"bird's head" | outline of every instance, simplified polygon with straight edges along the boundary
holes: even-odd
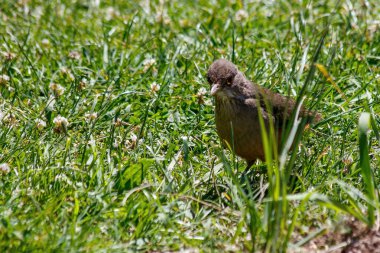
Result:
[[[238,70],[235,65],[227,60],[223,59],[219,59],[213,62],[208,71],[207,75],[207,79],[211,87],[211,95],[213,96],[228,97],[232,96],[235,92],[234,91],[233,82],[235,77],[238,73]]]

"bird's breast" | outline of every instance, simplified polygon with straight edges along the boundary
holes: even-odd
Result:
[[[244,101],[232,100],[216,100],[215,117],[217,130],[219,137],[228,143],[234,150],[236,154],[248,160],[254,160],[263,156],[262,151],[262,143],[260,125],[258,117],[258,110],[256,106],[252,105],[247,105]]]
[[[216,103],[216,109],[215,114],[217,129],[221,128],[221,132],[229,131],[229,136],[231,133],[231,127],[233,128],[234,132],[238,133],[246,131],[250,128],[246,126],[251,126],[258,123],[258,114],[256,108],[251,108],[244,104],[239,101],[229,100],[223,100]]]

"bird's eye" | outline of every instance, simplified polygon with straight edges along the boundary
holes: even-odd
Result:
[[[228,77],[226,81],[227,85],[231,85],[233,81],[233,78],[235,77],[231,76],[229,77]]]
[[[210,77],[208,75],[207,78],[208,83],[210,83],[210,85],[212,81]]]

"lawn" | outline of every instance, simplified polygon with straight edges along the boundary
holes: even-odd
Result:
[[[379,227],[380,200],[378,193],[380,158],[380,6],[376,0],[314,1],[291,0],[271,1],[148,1],[2,0],[0,11],[0,252],[103,252],[156,251],[217,252],[312,252],[318,249],[342,249],[351,242],[339,238],[345,235],[354,238],[353,232],[359,225],[364,233]],[[266,163],[257,162],[248,173],[243,173],[246,163],[222,146],[215,129],[213,101],[205,75],[212,62],[220,57],[233,61],[248,78],[265,87],[303,102],[308,107],[321,113],[322,121],[297,134],[294,150]]]

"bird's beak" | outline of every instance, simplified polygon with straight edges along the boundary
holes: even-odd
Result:
[[[221,90],[221,85],[217,83],[213,83],[215,84],[212,84],[211,91],[211,95],[214,96]]]

